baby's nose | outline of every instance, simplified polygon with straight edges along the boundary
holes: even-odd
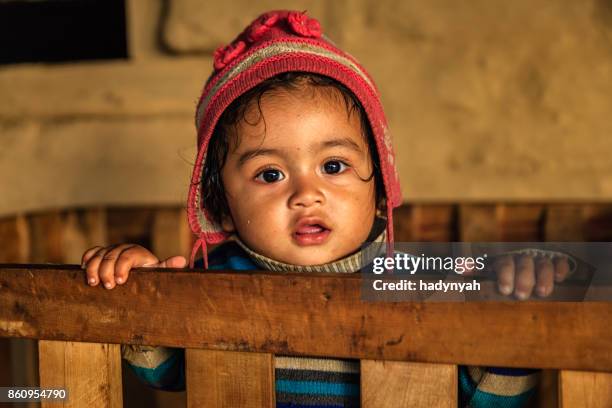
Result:
[[[317,182],[309,177],[306,176],[302,177],[294,178],[294,187],[293,192],[289,200],[289,205],[291,208],[298,207],[309,207],[318,204],[324,204],[325,200],[325,196],[319,187]]]

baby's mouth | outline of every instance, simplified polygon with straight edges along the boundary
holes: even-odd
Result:
[[[319,233],[325,230],[326,230],[326,228],[318,224],[313,224],[315,225],[305,225],[297,229],[296,234],[300,235],[307,234],[312,234]]]
[[[317,245],[324,243],[327,239],[331,231],[326,225],[319,221],[311,220],[301,220],[292,236],[295,242],[300,246]]]

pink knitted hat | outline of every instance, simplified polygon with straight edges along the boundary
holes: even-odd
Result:
[[[209,143],[215,127],[219,118],[228,105],[242,94],[267,79],[284,72],[297,71],[319,74],[335,79],[352,91],[364,107],[372,129],[379,157],[386,198],[388,249],[393,247],[393,228],[392,209],[401,204],[401,194],[389,132],[377,89],[372,79],[362,66],[351,56],[336,47],[329,39],[324,36],[319,22],[300,11],[271,11],[260,16],[253,22],[230,44],[217,49],[214,54],[214,70],[206,83],[197,107],[196,120],[198,150],[188,195],[188,218],[191,229],[198,236],[191,253],[190,264],[192,268],[197,251],[202,246],[205,268],[208,268],[207,245],[223,242],[228,236],[207,212],[202,203],[201,179]]]

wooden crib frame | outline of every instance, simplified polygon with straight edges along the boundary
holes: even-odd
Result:
[[[115,408],[122,406],[120,344],[160,345],[186,348],[187,406],[192,407],[274,407],[274,355],[301,355],[361,359],[361,395],[363,407],[455,407],[457,403],[457,365],[478,365],[559,369],[559,405],[563,407],[609,407],[612,403],[612,303],[602,302],[488,302],[458,303],[412,302],[390,303],[360,301],[360,276],[313,274],[282,274],[266,272],[208,272],[135,269],[127,283],[112,290],[86,286],[84,271],[75,265],[0,265],[0,337],[38,338],[41,387],[66,387],[70,396],[64,407],[98,406]]]

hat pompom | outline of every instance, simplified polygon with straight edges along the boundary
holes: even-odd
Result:
[[[222,46],[217,49],[213,54],[214,62],[214,67],[217,71],[222,69],[233,60],[245,51],[246,47],[246,42],[239,40],[226,46]]]
[[[280,18],[278,13],[274,12],[270,13],[267,13],[263,15],[254,22],[252,24],[249,28],[247,37],[250,42],[255,42],[259,40],[270,28],[276,25]]]
[[[320,38],[322,34],[322,30],[319,21],[306,15],[306,12],[290,12],[287,17],[287,20],[292,30],[297,34],[305,37]]]

